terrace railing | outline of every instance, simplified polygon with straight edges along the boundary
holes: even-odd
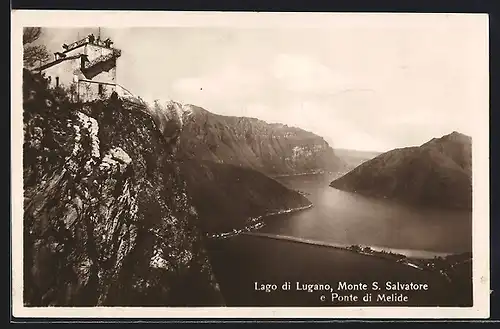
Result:
[[[112,49],[113,51],[105,55],[100,56],[95,58],[92,60],[85,63],[84,68],[85,69],[89,69],[101,63],[104,63],[110,60],[116,59],[117,58],[121,56],[121,51],[118,49]]]

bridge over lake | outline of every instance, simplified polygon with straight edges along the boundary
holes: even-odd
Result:
[[[436,256],[441,256],[439,257],[450,255],[447,253],[441,253],[430,251],[403,249],[386,248],[374,246],[359,246],[360,250],[353,250],[351,245],[342,244],[325,241],[321,241],[292,236],[268,233],[257,232],[243,232],[240,234],[244,235],[289,241],[294,242],[312,245],[333,248],[355,252],[359,254],[371,256],[378,256],[384,258],[395,259],[395,256],[400,255],[408,257],[423,258],[433,258]],[[368,251],[361,250],[368,247],[370,247]],[[386,252],[385,256],[382,252]]]

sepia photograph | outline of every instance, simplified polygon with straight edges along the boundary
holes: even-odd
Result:
[[[99,314],[95,310],[135,310],[134,316],[151,315],[150,310],[179,312],[207,316],[251,317],[256,316],[383,317],[422,316],[422,309],[437,317],[487,317],[489,310],[488,24],[487,15],[430,14],[134,13],[14,11],[13,15],[12,72],[12,174],[13,298],[22,314],[62,315],[66,309],[73,316]]]

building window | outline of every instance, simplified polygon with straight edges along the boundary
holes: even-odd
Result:
[[[56,77],[56,87],[59,87],[59,77]]]
[[[101,84],[99,84],[98,87],[98,93],[99,95],[103,95],[104,91],[103,85]]]

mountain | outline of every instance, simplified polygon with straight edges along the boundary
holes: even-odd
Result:
[[[185,158],[233,165],[253,169],[270,176],[288,175],[329,171],[338,171],[342,166],[342,162],[335,154],[333,150],[323,138],[312,133],[301,129],[281,124],[270,124],[254,118],[226,116],[214,114],[202,108],[191,105],[171,105],[170,106],[183,113],[183,127],[180,140],[180,149]]]
[[[369,160],[381,154],[383,152],[367,151],[362,151],[350,149],[342,149],[336,148],[334,150],[336,155],[342,160],[345,165],[344,170],[351,170],[358,166],[364,162]]]
[[[175,152],[180,133],[177,124],[166,124],[161,132],[150,115],[132,108],[117,98],[85,104],[74,104],[65,99],[64,94],[48,89],[45,80],[24,70],[23,93],[23,126],[24,134],[23,157],[24,218],[23,225],[24,302],[26,306],[107,306],[111,305],[148,306],[195,306],[224,304],[205,248],[200,221],[187,190]]]
[[[201,219],[202,229],[208,234],[220,233],[248,227],[249,219],[280,211],[300,208],[311,205],[310,201],[297,192],[284,186],[255,168],[263,169],[263,164],[249,147],[246,140],[237,139],[243,134],[248,134],[250,138],[256,140],[261,137],[257,131],[248,132],[244,127],[250,122],[263,127],[259,129],[270,129],[266,123],[254,119],[217,116],[201,108],[191,105],[185,105],[172,101],[163,102],[155,101],[154,104],[143,103],[142,110],[151,116],[171,147],[176,150],[177,160],[180,164],[180,172],[186,180],[188,193],[191,197]],[[286,154],[277,154],[283,150],[272,150],[273,156],[266,164],[279,160]],[[293,128],[306,136],[318,139],[315,135]],[[306,159],[301,159],[302,163],[309,164]],[[262,144],[267,144],[267,140],[262,140]],[[280,167],[288,170],[292,167]],[[226,140],[230,145],[221,142]]]
[[[348,173],[332,182],[330,186],[343,190],[351,191],[370,196],[394,199],[421,205],[457,208],[472,208],[472,202],[472,141],[470,137],[457,132],[453,132],[440,138],[435,138],[420,146],[396,149],[382,154],[370,160],[363,163]]]
[[[203,228],[209,233],[227,232],[232,230],[244,228],[249,226],[249,219],[285,210],[291,210],[311,206],[311,202],[303,196],[295,191],[289,189],[278,182],[257,171],[247,168],[226,164],[217,163],[209,161],[187,160],[182,164],[182,172],[187,182],[188,192],[191,197],[200,217],[203,221]]]

